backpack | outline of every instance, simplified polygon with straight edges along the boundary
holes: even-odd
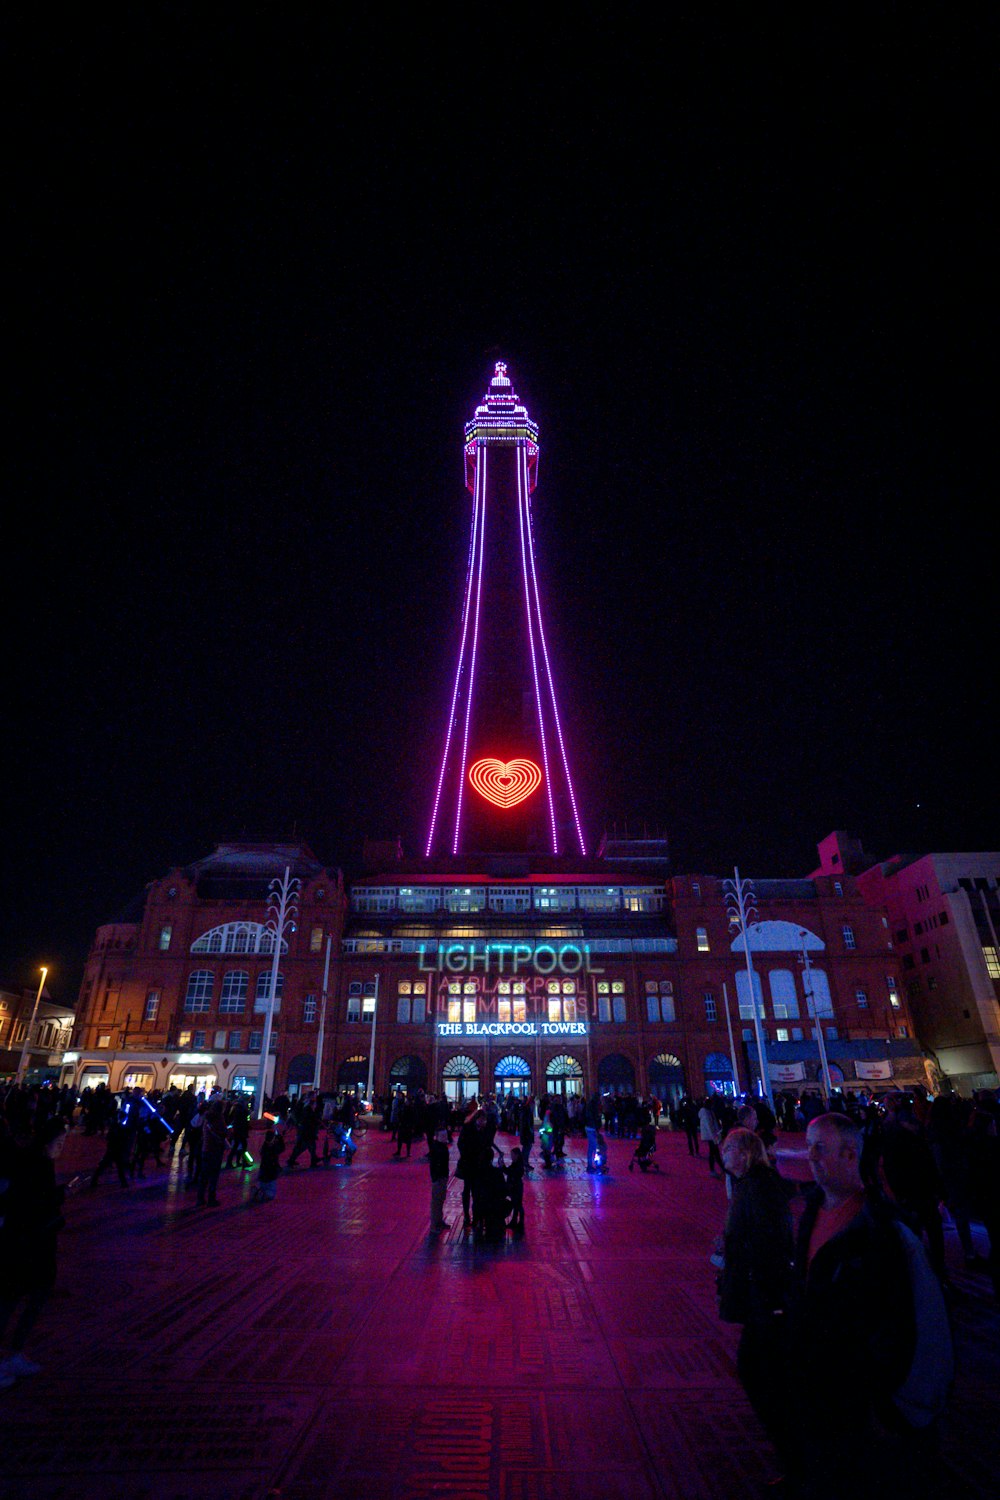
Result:
[[[904,1249],[914,1309],[915,1339],[914,1353],[906,1378],[891,1397],[896,1410],[914,1428],[926,1428],[943,1413],[954,1374],[954,1359],[951,1331],[941,1285],[928,1260],[921,1240],[905,1225],[896,1220],[894,1227]]]

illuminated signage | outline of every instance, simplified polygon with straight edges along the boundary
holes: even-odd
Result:
[[[483,798],[503,809],[513,807],[527,799],[541,785],[542,773],[537,764],[530,759],[518,758],[505,762],[493,757],[485,757],[474,762],[468,773],[470,783]]]
[[[192,1064],[196,1065],[209,1064],[213,1064],[213,1059],[212,1055],[191,1053],[180,1053],[177,1059],[178,1064]]]
[[[71,1063],[79,1060],[80,1055],[79,1052],[69,1051],[63,1053],[63,1063]]]
[[[459,1023],[443,1022],[437,1024],[438,1037],[459,1037],[463,1038],[520,1036],[527,1037],[586,1036],[589,1029],[585,1021],[567,1022],[543,1022],[528,1021],[511,1023],[499,1022],[482,1023],[472,1022]]]

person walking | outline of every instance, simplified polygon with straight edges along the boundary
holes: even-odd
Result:
[[[217,1100],[208,1105],[202,1130],[201,1162],[198,1180],[197,1206],[220,1206],[217,1194],[217,1188],[227,1141],[227,1134],[221,1100]]]
[[[275,1200],[277,1189],[277,1182],[281,1174],[280,1158],[284,1150],[284,1141],[279,1131],[273,1125],[268,1128],[261,1146],[261,1161],[258,1173],[258,1179],[252,1201],[258,1202]]]

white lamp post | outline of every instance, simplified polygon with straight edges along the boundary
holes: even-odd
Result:
[[[821,1073],[827,1105],[833,1090],[822,1025],[817,1011],[813,984],[811,959],[805,945],[808,934],[805,930],[800,930],[799,937],[802,944],[801,955],[799,961],[803,967],[803,985],[806,1001],[807,1012],[814,1024],[821,1065]]]
[[[317,1038],[317,1046],[314,1073],[313,1087],[318,1090],[320,1086],[322,1059],[325,1031],[325,1019],[328,995],[328,986],[331,951],[331,939],[328,935],[326,942],[324,971],[319,1022]]]
[[[16,1081],[19,1085],[26,1074],[29,1049],[38,1009],[46,979],[48,971],[47,967],[41,967],[41,977],[25,1036],[16,1076]]]
[[[735,1093],[738,1098],[741,1091],[740,1077],[729,1008],[727,986],[723,982],[723,994],[731,1061],[733,1069]]]
[[[264,926],[273,936],[273,955],[270,982],[255,1100],[255,1118],[260,1119],[264,1112],[266,1077],[275,1006],[280,958],[285,931],[293,926],[300,882],[297,878],[290,878],[290,867],[286,865],[283,879],[275,878],[271,883],[267,922]]]
[[[734,879],[723,881],[723,890],[731,929],[742,934],[749,986],[750,1004],[753,1020],[760,1071],[762,1093],[773,1110],[773,1093],[766,1061],[755,983],[755,977],[749,943],[749,927],[756,922],[756,897],[749,880],[741,880],[738,867],[734,867]]]
[[[372,1103],[375,1049],[376,1025],[380,975],[376,973],[375,980],[375,991],[373,1008],[368,1077],[367,1097],[370,1108]]]

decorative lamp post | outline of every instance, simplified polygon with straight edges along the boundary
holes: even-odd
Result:
[[[328,935],[326,942],[324,970],[318,1031],[316,1055],[313,1084],[314,1089],[319,1089],[321,1076],[322,1059],[325,1031],[325,1019],[328,995],[328,986],[331,951],[331,939]]]
[[[753,1019],[760,1073],[761,1091],[773,1111],[773,1094],[766,1060],[756,993],[755,978],[749,943],[749,928],[757,922],[756,895],[749,880],[741,880],[738,868],[734,866],[734,879],[723,881],[723,891],[731,931],[742,934],[749,986],[750,1004]]]
[[[730,1056],[733,1070],[735,1094],[738,1098],[741,1092],[740,1077],[729,1008],[727,986],[723,982],[723,997],[730,1051]]]
[[[829,1107],[832,1084],[822,1025],[817,1011],[812,976],[812,962],[805,944],[808,934],[805,930],[799,930],[799,936],[802,946],[799,961],[803,968],[803,987],[805,995],[807,1012],[814,1024],[821,1065],[821,1074],[826,1102]]]
[[[290,867],[286,865],[283,879],[274,878],[271,883],[266,930],[273,935],[273,955],[269,990],[255,1100],[255,1115],[258,1120],[263,1117],[266,1077],[275,1008],[280,957],[286,930],[294,930],[299,884],[298,878],[290,878]]]
[[[374,984],[375,989],[373,1009],[367,1089],[367,1099],[370,1108],[372,1104],[375,1050],[376,1025],[380,975],[376,973]]]
[[[28,1054],[37,1014],[48,971],[47,967],[42,966],[41,971],[41,977],[24,1040],[15,1080],[18,1085],[22,1082],[27,1070]]]

